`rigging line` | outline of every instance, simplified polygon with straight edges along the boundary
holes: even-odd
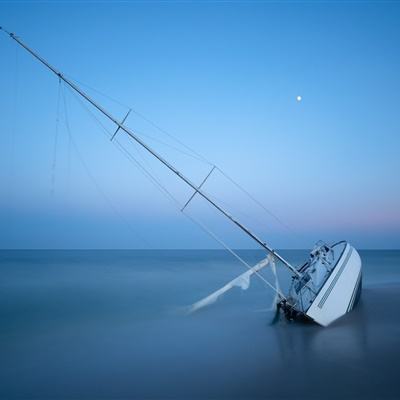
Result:
[[[116,143],[116,147],[146,176],[150,179],[151,182],[156,185],[157,188],[161,190],[161,192],[168,196],[174,203],[176,205],[180,205],[179,201],[174,197],[170,191],[164,186],[144,167],[143,166],[119,141],[120,140],[116,140],[112,143]]]
[[[119,147],[135,164],[153,183],[156,187],[168,197],[180,211],[181,203],[173,196],[171,192],[162,185],[157,178],[156,178],[140,164],[140,162],[134,158],[130,152],[126,149],[116,140],[115,143],[117,143]],[[223,241],[209,229],[201,222],[196,218],[182,211],[183,215],[197,225],[206,233],[210,236],[216,241],[248,269],[252,269],[252,267]],[[282,298],[286,298],[279,289],[276,288],[257,271],[255,273],[264,283],[278,294]],[[274,257],[272,254],[269,256]]]
[[[147,172],[148,170],[151,176],[155,179],[159,186],[162,186],[164,192],[166,192],[170,198],[173,198],[175,205],[179,203],[177,199],[173,196],[171,192],[167,190],[165,186],[161,184],[160,180],[152,167],[149,162],[145,157],[142,152],[139,146],[137,146],[135,142],[129,141],[127,144],[131,146],[135,151],[138,155],[142,161],[146,166],[145,168],[142,164],[141,167],[145,170],[147,166]],[[125,143],[125,147],[124,147],[121,142],[118,142],[119,146],[125,151],[125,153],[129,154],[130,158],[131,158],[135,159],[130,161],[135,163],[136,167],[138,167],[137,163],[141,164],[137,160],[128,149]],[[145,176],[149,177],[148,175]]]
[[[246,190],[230,177],[227,173],[223,171],[220,167],[216,166],[199,153],[193,149],[188,146],[183,142],[165,130],[145,116],[134,109],[132,109],[132,112],[139,116],[158,130],[171,138],[192,153],[185,152],[180,149],[165,142],[159,139],[153,137],[135,129],[135,132],[140,135],[159,143],[183,154],[205,163],[216,168],[227,179],[243,192],[265,212],[274,219],[293,235],[297,237],[299,236],[294,230],[281,220],[278,216],[268,209],[260,202]],[[96,89],[91,88],[92,90]]]
[[[298,234],[289,226],[281,220],[278,216],[268,209],[245,189],[235,181],[225,172],[219,167],[212,163],[199,153],[191,148],[168,132],[160,127],[142,114],[133,109],[132,108],[132,112],[136,114],[145,120],[157,129],[163,133],[170,137],[191,152],[191,154],[184,152],[180,149],[170,145],[160,140],[145,134],[137,130],[134,131],[149,139],[153,140],[184,154],[206,163],[220,171],[221,174],[232,183],[240,190],[244,193],[265,212],[274,219],[293,235],[298,238]],[[220,199],[217,200],[221,201]]]
[[[216,169],[227,179],[233,184],[240,190],[247,195],[247,196],[270,216],[272,217],[279,223],[284,227],[293,235],[297,237],[299,237],[298,233],[297,233],[289,226],[285,223],[276,215],[271,211],[267,209],[264,205],[253,196],[245,189],[235,181],[226,173],[220,168],[216,165]]]
[[[106,135],[108,139],[112,137],[112,133],[105,126],[100,120],[87,106],[81,99],[71,88],[67,87],[67,89],[73,96],[76,100],[85,110],[94,121],[98,124],[102,131],[102,133]]]
[[[144,175],[156,186],[158,190],[172,201],[177,208],[181,211],[182,205],[172,194],[171,192],[162,185],[156,177],[144,168],[136,158],[117,140],[111,141]],[[186,213],[182,212],[185,216],[198,226],[226,249],[230,253],[248,268],[252,268],[248,264],[221,240],[209,230],[202,223]],[[102,123],[86,105],[71,89],[69,89],[77,100],[99,125],[105,133],[111,137],[112,133],[108,131]],[[137,150],[135,145],[134,147],[141,156],[142,160],[143,158],[138,148]],[[257,273],[261,280],[265,279],[261,275]],[[281,297],[282,293],[280,293]]]
[[[181,203],[173,196],[171,192],[167,189],[148,171],[136,160],[116,139],[115,143],[117,143],[120,148],[135,164],[153,183],[156,187],[170,199],[174,204],[180,211]],[[247,268],[250,269],[253,268],[244,260],[233,250],[227,245],[216,235],[201,222],[194,217],[184,212],[182,212],[183,215],[201,228],[201,229],[215,240],[232,255]],[[285,298],[281,291],[277,289],[257,271],[255,273],[264,283],[278,294],[281,298]]]
[[[108,139],[112,137],[112,133],[108,130],[100,120],[94,113],[94,112],[87,107],[87,106],[75,92],[71,90],[68,86],[67,88],[72,94],[76,100],[83,108],[100,128],[102,132]],[[120,144],[117,138],[112,143],[119,151],[127,157],[130,162],[134,164],[137,168],[142,169],[142,174],[145,170],[137,161],[129,151],[123,147],[121,143]],[[164,191],[168,191],[164,187]],[[139,149],[136,149],[138,152],[139,154]],[[172,196],[169,192],[168,195]],[[139,155],[143,158],[141,154]]]
[[[135,230],[125,217],[121,214],[98,182],[94,175],[91,171],[82,154],[80,151],[78,146],[73,137],[68,119],[68,113],[65,108],[65,120],[64,120],[68,135],[73,148],[86,173],[100,194],[108,205],[112,210],[120,219],[127,227],[130,232],[141,239],[141,241],[150,249],[154,249],[147,240]]]
[[[55,133],[53,151],[53,156],[51,174],[51,194],[53,197],[55,190],[55,183],[56,171],[57,153],[58,141],[59,131],[60,109],[60,102],[61,96],[62,82],[59,78],[58,91],[57,97],[56,116]]]
[[[16,178],[16,173],[15,166],[16,162],[15,157],[16,152],[15,150],[16,146],[16,142],[18,119],[16,118],[18,105],[20,98],[20,72],[19,49],[15,49],[14,68],[14,73],[12,77],[12,84],[14,91],[12,98],[11,115],[12,120],[10,125],[9,146],[9,165],[8,163],[9,173],[8,175],[9,179],[8,185],[9,189],[8,192],[9,204],[13,204],[14,202]]]
[[[75,79],[68,75],[63,74],[75,82],[87,87],[87,88],[116,103],[131,110],[135,114],[144,120],[158,130],[168,136],[187,150],[192,154],[185,153],[185,152],[164,142],[160,141],[159,142],[174,149],[205,163],[213,167],[213,163],[212,163],[199,153],[190,147],[173,135],[164,129],[144,115],[130,106],[129,106],[102,92],[82,82]],[[142,134],[142,135],[154,140],[157,141],[158,139],[153,138],[144,134],[143,132],[139,132],[136,130],[134,131]]]
[[[78,102],[86,111],[90,116],[99,126],[106,135],[108,137],[112,137],[112,133],[108,130],[100,120],[94,113],[94,112],[87,107],[87,106],[77,94],[68,87],[67,88],[72,94]],[[141,152],[139,147],[135,145],[135,142],[131,142],[135,150],[139,155],[143,162],[147,165],[148,169],[153,170],[149,164]],[[121,143],[116,140],[111,142],[116,146],[117,141],[120,147],[119,150],[125,152],[126,157],[128,153],[130,158],[134,158],[130,162],[134,162],[137,167],[136,160],[129,152],[128,150],[123,147]],[[154,170],[152,175],[155,175]],[[172,197],[171,193],[168,194]],[[164,186],[164,190],[168,190],[165,188]]]
[[[108,138],[112,137],[112,133],[108,130],[100,120],[94,113],[94,112],[87,107],[87,106],[81,99],[72,89],[68,88],[78,102],[85,110],[94,121],[98,124],[101,129],[103,134],[105,134]],[[131,161],[136,167],[141,169],[136,160],[130,152],[121,145],[117,139],[112,141],[113,145]],[[135,149],[142,159],[147,164],[143,156],[138,149],[134,146]],[[166,190],[166,188],[163,189]]]
[[[80,84],[104,97],[125,108],[130,109],[131,107],[108,95],[103,92],[102,92],[95,88],[90,86],[87,84],[82,82],[71,76],[67,74],[64,74],[64,76],[68,77],[70,80]]]
[[[240,190],[244,193],[254,202],[265,212],[274,219],[293,235],[298,237],[298,234],[290,227],[285,223],[276,215],[271,211],[269,210],[259,201],[246,190],[235,181],[225,172],[219,167],[212,163],[199,153],[191,148],[174,136],[146,117],[142,114],[133,109],[132,108],[132,112],[139,116],[149,123],[157,129],[171,138],[184,147],[192,153],[192,155],[185,152],[160,140],[154,138],[139,131],[135,130],[139,134],[160,143],[186,155],[190,156],[211,166],[215,166],[216,169],[219,170],[222,175],[232,183]]]
[[[114,117],[90,98],[76,86],[73,82],[69,80],[37,54],[28,47],[14,34],[1,27],[0,28],[1,29],[26,50],[66,83],[112,121],[126,132],[133,139],[139,143],[154,156],[189,185],[194,188],[194,185],[184,176],[169,163],[150,148],[138,137],[127,128],[119,123]],[[237,226],[250,236],[269,252],[273,254],[291,270],[296,275],[298,275],[297,271],[284,259],[274,250],[267,245],[264,241],[254,235],[245,227],[219,207],[216,203],[211,203],[215,207],[234,223]],[[151,121],[146,117],[134,110],[133,111],[138,115],[139,115],[161,131],[178,142],[190,151],[204,159],[204,162],[214,165],[211,163],[198,153],[166,131],[162,129]],[[202,192],[198,192],[203,196]]]
[[[199,153],[190,147],[173,135],[167,131],[156,124],[148,118],[134,109],[132,109],[133,112],[158,130],[177,142],[178,143],[191,153],[196,156],[197,159],[211,166],[215,165],[209,161],[203,156]]]
[[[5,31],[10,37],[53,73],[59,77],[69,86],[73,89],[89,103],[112,122],[119,127],[130,137],[138,143],[163,164],[167,168],[189,186],[196,190],[196,185],[188,178],[183,174],[172,164],[150,147],[139,137],[131,130],[127,127],[123,125],[110,113],[103,107],[95,101],[70,80],[62,75],[62,74],[39,55],[22,42],[15,34]],[[291,264],[272,248],[263,240],[250,231],[250,230],[231,215],[205,195],[202,191],[198,190],[199,195],[203,197],[214,207],[237,227],[250,237],[269,253],[273,254],[278,259],[296,276],[299,277],[299,272]]]
[[[145,169],[127,149],[120,143],[118,139],[114,139],[116,140],[112,141],[113,145],[134,165],[154,183],[158,189],[159,189],[173,201],[180,206],[178,200],[153,176]],[[86,105],[71,89],[69,89],[72,93],[78,102],[94,120],[99,126],[102,129],[103,133],[110,137],[113,135]],[[141,156],[143,158],[139,151],[135,148]]]
[[[155,174],[153,170],[153,176],[144,168],[128,150],[120,143],[119,139],[115,139],[112,143],[116,149],[120,151],[135,167],[139,169],[142,174],[152,181],[153,184],[163,195],[168,197],[176,206],[177,202],[179,209],[181,206],[178,201],[155,177]],[[72,93],[78,102],[98,125],[106,136],[111,137],[112,134],[97,117],[92,110],[90,110],[82,100],[70,89],[69,89]],[[140,157],[150,170],[152,169],[143,155],[137,147],[134,142],[131,142],[134,148]]]
[[[140,163],[119,141],[117,138],[112,143],[149,179],[157,189],[169,199],[178,209],[180,212],[182,205],[165,186],[161,184],[159,180]],[[251,269],[252,267],[235,252],[202,223],[200,221],[186,213],[182,212],[183,215],[197,225],[215,240],[246,267],[246,268]],[[255,272],[257,276],[281,297],[286,298],[283,294],[275,288],[258,272]],[[79,101],[89,113],[90,113],[103,129],[111,135],[103,125],[78,97]],[[272,258],[273,254],[271,254]]]
[[[67,131],[68,146],[67,147],[67,196],[69,196],[70,192],[70,179],[71,159],[71,135],[68,133],[71,131],[70,126],[70,122],[68,109],[67,104],[67,97],[65,93],[67,91],[63,90],[62,89],[62,94],[64,109],[65,122]],[[61,86],[64,88],[65,85]]]
[[[246,218],[255,225],[256,228],[261,230],[266,229],[264,225],[261,224],[264,223],[255,217],[239,209],[231,204],[231,203],[221,199],[221,198],[213,194],[212,194],[208,191],[203,189],[203,192],[209,196],[211,198],[219,202],[229,209],[234,210],[234,214]]]
[[[139,131],[135,130],[139,134],[162,144],[182,153],[215,167],[221,174],[238,188],[250,198],[254,202],[265,211],[268,215],[272,217],[292,234],[298,237],[298,234],[290,227],[282,221],[279,217],[269,210],[260,202],[246,190],[229,176],[229,175],[220,168],[193,149],[164,129],[162,128],[147,117],[132,108],[132,112],[139,116],[158,130],[171,138],[192,153],[192,155],[185,152],[158,139],[154,138]]]
[[[199,157],[193,154],[191,154],[188,152],[183,151],[177,147],[169,144],[159,139],[155,138],[154,137],[144,133],[143,132],[136,129],[135,128],[135,132],[142,136],[159,143],[176,151],[187,156],[202,162],[204,161]],[[213,166],[211,163],[209,164]]]
[[[258,223],[256,224],[258,225],[262,223],[257,219],[255,217],[240,210],[239,210],[229,202],[220,198],[221,197],[214,195],[216,194],[211,193],[205,189],[203,189],[203,192],[208,196],[213,199],[216,200],[227,207],[231,209],[235,209],[235,214],[238,214],[244,217],[248,218],[254,222]],[[216,165],[215,168],[216,169],[220,170],[219,169]]]
[[[254,202],[262,208],[267,214],[271,216],[279,223],[287,229],[291,234],[298,236],[289,226],[282,221],[274,214],[264,206],[247,191],[235,181],[226,173],[219,167],[210,162],[201,155],[167,132],[141,114],[136,111],[132,108],[132,112],[138,115],[142,118],[146,120],[159,130],[167,134],[173,139],[175,140],[194,154],[190,154],[186,152],[184,152],[180,149],[144,133],[140,131],[135,130],[138,134],[159,143],[171,148],[181,153],[194,158],[200,161],[204,161],[208,164],[215,167],[222,175],[237,187],[244,193]],[[68,88],[69,90],[74,96],[84,107],[91,115],[102,127],[105,132],[110,135],[111,134],[104,126],[101,122],[94,114],[72,90],[73,89]],[[144,160],[143,156],[139,150],[135,147],[136,150],[140,155],[143,161]],[[212,196],[221,202],[228,204],[215,196]],[[249,216],[243,213],[240,214],[249,217]],[[96,91],[96,89],[92,88],[91,89]]]
[[[188,146],[182,141],[164,129],[144,115],[133,108],[92,87],[73,78],[75,82],[79,83],[107,98],[124,107],[131,109],[134,114],[135,114],[147,122],[155,128],[177,142],[192,154],[185,152],[178,148],[144,133],[137,130],[134,131],[138,134],[161,144],[204,163],[214,167],[227,179],[246,195],[266,213],[285,228],[289,232],[296,237],[300,236],[292,228],[281,220],[278,216],[268,209],[245,189],[235,181],[224,171],[213,163],[211,162],[198,152]],[[75,97],[77,95],[73,93]]]
[[[294,236],[298,238],[298,234],[271,211],[269,210],[260,202],[238,183],[219,167],[210,162],[203,156],[194,150],[155,123],[145,116],[134,109],[130,108],[135,114],[142,118],[163,133],[170,137],[191,152],[193,155],[187,153],[158,139],[152,137],[136,130],[134,131],[141,135],[153,140],[184,154],[193,157],[198,160],[206,163],[214,167],[229,181],[240,190],[262,209],[266,213],[280,224],[289,232]],[[97,122],[111,135],[111,134],[104,126],[101,122],[87,107],[72,89],[68,88],[84,107],[87,111],[91,113]],[[119,102],[114,99],[89,86],[84,84],[85,86],[114,101]],[[221,200],[214,196],[215,199]],[[139,154],[139,149],[136,150]],[[124,105],[121,102],[120,105]],[[240,214],[244,215],[246,214],[242,213]]]
[[[209,235],[215,240],[230,253],[238,260],[248,269],[252,269],[252,267],[242,258],[233,250],[227,245],[217,236],[202,223],[197,219],[182,211],[182,213],[201,228],[205,232]],[[269,287],[281,297],[281,298],[286,299],[286,298],[279,289],[274,287],[271,283],[260,274],[259,271],[255,271],[254,273]],[[272,253],[268,256],[275,258]]]
[[[136,145],[136,143],[130,141],[129,143],[128,141],[128,146],[130,143],[132,148],[133,147],[140,158],[145,165],[146,165],[147,169],[151,171],[154,176],[158,179],[157,175],[147,159],[145,157],[140,147]]]
[[[148,135],[141,132],[136,129],[135,132],[147,138],[171,148],[186,155],[194,158],[207,164],[214,167],[221,172],[221,174],[237,187],[244,193],[254,202],[263,209],[266,213],[272,217],[294,235],[298,236],[296,232],[273,213],[269,210],[260,202],[246,190],[235,181],[229,176],[219,167],[214,164],[207,159],[198,152],[188,146],[182,141],[164,129],[144,115],[136,110],[122,103],[90,86],[82,84],[115,102],[132,110],[133,113],[137,115],[143,119],[155,128],[161,132],[165,134],[185,148],[193,154],[185,152],[178,148],[160,140]],[[75,82],[82,83],[77,81]]]
[[[84,109],[94,121],[101,129],[103,134],[104,134],[108,137],[106,138],[112,137],[113,134],[106,128],[99,118],[95,115],[93,111],[88,108],[86,104],[82,101],[80,97],[76,95],[77,94],[68,87],[66,88],[70,91],[77,101]],[[140,151],[140,149],[135,146],[135,142],[130,142],[133,146],[143,161],[147,165],[150,170],[151,168]],[[127,149],[123,148],[122,144],[120,142],[118,146],[122,147],[125,152],[129,153]],[[116,141],[112,141],[112,142],[115,146]],[[131,154],[130,157],[134,158]]]
[[[222,204],[226,207],[231,210],[234,210],[233,213],[247,219],[248,222],[253,224],[252,227],[262,233],[265,232],[266,227],[264,222],[256,217],[256,216],[249,214],[239,209],[231,203],[226,201],[204,189],[203,188],[203,192],[212,199],[217,201]],[[291,233],[294,237],[298,237],[295,232],[288,232]],[[218,168],[217,166],[216,169]]]

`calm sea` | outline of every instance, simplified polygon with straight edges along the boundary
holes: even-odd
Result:
[[[255,278],[247,291],[236,288],[213,305],[188,316],[185,307],[215,290],[244,270],[223,251],[0,251],[0,399],[18,399],[277,399],[282,398],[305,399],[400,399],[400,341],[400,251],[361,251],[364,268],[362,300],[356,310],[326,329],[310,324],[288,323],[283,320],[273,323],[274,312],[268,310],[274,294]],[[295,264],[305,259],[307,251],[283,251],[284,256]],[[263,253],[247,250],[241,254],[252,262],[258,261]],[[286,273],[281,270],[282,286],[287,285]]]

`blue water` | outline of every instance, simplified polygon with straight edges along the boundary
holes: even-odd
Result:
[[[400,348],[400,251],[361,251],[364,268],[364,287],[360,304],[353,312],[326,329],[310,324],[289,323],[283,320],[271,325],[273,313],[265,310],[270,306],[273,294],[254,278],[250,290],[244,291],[236,288],[215,304],[190,316],[186,316],[184,307],[210,293],[244,270],[233,262],[230,256],[221,251],[0,251],[0,398],[5,399],[260,399],[292,398],[297,399],[385,399],[400,398],[398,375]],[[296,265],[306,257],[306,251],[285,251],[284,255]],[[263,253],[247,250],[241,254],[253,263],[259,260]],[[280,271],[283,285],[288,285],[284,271]]]

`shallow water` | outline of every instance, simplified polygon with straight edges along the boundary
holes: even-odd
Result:
[[[231,258],[222,251],[0,251],[0,356],[0,398],[71,399],[137,399],[152,398],[211,399],[234,398],[238,399],[269,398],[317,399],[334,398],[367,399],[400,398],[400,391],[397,380],[400,350],[400,251],[361,251],[364,268],[362,301],[354,311],[326,329],[310,324],[287,323],[283,320],[271,325],[274,313],[268,310],[274,295],[255,278],[247,292],[236,287],[215,304],[190,316],[186,316],[184,307],[210,293],[243,271],[242,267],[233,263]],[[284,255],[296,265],[306,258],[307,251],[285,251]],[[246,251],[241,254],[255,264],[262,256],[262,252]],[[284,272],[280,271],[284,286],[287,282]]]

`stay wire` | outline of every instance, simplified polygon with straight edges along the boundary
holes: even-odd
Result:
[[[53,152],[53,156],[51,174],[51,196],[54,196],[55,190],[56,169],[57,159],[58,138],[59,134],[59,130],[60,110],[60,103],[61,95],[62,83],[61,79],[59,79],[57,99],[56,112],[55,134],[54,139]]]
[[[107,129],[101,121],[93,112],[82,100],[75,92],[68,88],[79,104],[80,104],[93,120],[96,124],[97,123],[103,133],[108,139],[114,135]],[[116,138],[112,143],[113,143],[115,147],[127,157],[136,167],[140,169],[139,165],[137,164],[134,156],[126,149],[122,145]],[[139,148],[133,144],[133,146],[141,158],[142,158],[143,162],[147,164],[149,169],[151,168],[146,161],[141,153]]]
[[[67,101],[64,90],[62,90],[62,95],[64,107],[64,114],[67,132],[67,138],[68,142],[67,149],[67,194],[69,197],[70,193],[70,185],[71,163],[71,135],[69,134],[71,131],[70,126],[70,122],[67,104]]]
[[[186,149],[190,153],[186,153],[179,149],[164,142],[160,141],[161,143],[185,154],[207,164],[208,165],[212,166],[214,165],[203,156],[192,148],[190,147],[173,135],[166,130],[162,128],[157,124],[143,114],[138,111],[134,108],[125,104],[106,94],[90,86],[67,75],[65,75],[73,81],[80,84],[106,98],[125,108],[130,110],[139,117],[155,128],[157,130],[166,135]],[[150,138],[156,141],[159,139],[152,138],[148,136]],[[139,132],[136,129],[135,132]],[[142,133],[142,135],[147,136]]]
[[[18,125],[17,110],[20,103],[20,89],[21,85],[20,70],[20,64],[19,49],[17,46],[15,49],[14,68],[10,68],[14,73],[12,79],[12,84],[14,93],[12,98],[11,115],[12,120],[10,128],[9,143],[9,174],[8,190],[9,204],[13,204],[15,199],[14,198],[15,194],[16,178],[16,171],[15,167],[16,163],[16,146],[18,129]]]
[[[154,249],[154,247],[141,235],[137,232],[127,220],[118,210],[113,203],[101,186],[91,171],[82,154],[80,151],[78,146],[73,137],[69,121],[67,109],[66,108],[64,113],[66,118],[65,123],[67,131],[68,136],[75,152],[85,171],[92,183],[110,208],[115,214],[127,227],[130,232],[136,236],[145,244],[148,249]],[[62,96],[65,97],[64,91]],[[67,102],[64,102],[65,107]]]
[[[75,78],[71,77],[70,75],[64,74],[65,78],[66,77],[75,83],[76,83],[85,87],[108,99],[121,106],[127,109],[132,109],[128,105],[123,103],[116,99],[102,92],[95,88],[90,86],[87,84],[80,81]]]
[[[231,254],[247,268],[252,269],[253,267],[251,266],[233,250],[223,241],[202,223],[197,219],[182,211],[182,213],[201,228],[201,229],[215,240]],[[282,298],[285,299],[285,297],[279,289],[274,287],[271,283],[260,274],[259,271],[253,271],[262,281]],[[274,257],[270,254],[269,256]]]
[[[93,120],[94,122],[98,124],[101,129],[102,133],[109,139],[112,137],[112,133],[108,130],[98,117],[91,111],[83,101],[71,88],[67,87],[67,89],[73,96],[76,100],[86,111]]]
[[[146,134],[143,132],[136,129],[135,128],[135,133],[137,133],[139,137],[140,136],[145,137],[155,142],[163,145],[182,154],[197,160],[199,161],[203,161],[198,157],[194,155],[187,152],[183,151],[177,147],[163,141],[147,134]]]
[[[292,235],[298,238],[299,236],[292,227],[282,221],[277,215],[267,208],[244,188],[224,171],[195,150],[176,137],[166,130],[138,111],[131,107],[98,90],[77,80],[73,79],[76,82],[96,92],[102,96],[128,109],[162,133],[166,135],[186,149],[189,153],[185,152],[158,139],[152,137],[141,132],[135,131],[141,135],[160,143],[197,160],[205,163],[210,166],[215,167],[222,175],[256,204],[268,215],[271,217],[288,231]]]
[[[206,233],[221,245],[226,250],[248,269],[252,268],[249,264],[208,228],[196,218],[190,215],[185,212],[181,211],[182,205],[170,191],[150,172],[120,143],[118,139],[112,141],[120,151],[144,174],[163,195],[167,197],[182,214],[202,229]],[[286,298],[285,297],[280,290],[276,288],[257,271],[254,273],[270,288],[282,298]],[[93,112],[85,107],[89,113]]]
[[[235,186],[245,194],[256,204],[263,210],[271,217],[273,218],[293,235],[294,235],[298,238],[298,234],[289,226],[285,223],[275,214],[268,209],[259,201],[253,196],[244,188],[238,183],[232,179],[229,175],[216,165],[216,169],[228,180]]]
[[[156,124],[148,118],[144,116],[144,115],[133,109],[132,110],[132,111],[162,133],[163,133],[178,143],[193,155],[196,159],[205,163],[210,166],[214,166],[214,164],[209,161],[199,153],[190,147],[173,135],[167,131]]]
[[[119,147],[135,164],[153,183],[162,193],[168,197],[182,214],[200,228],[207,234],[216,241],[226,250],[248,269],[254,268],[251,266],[221,239],[215,234],[204,224],[196,218],[183,211],[181,211],[182,205],[172,194],[165,186],[160,183],[158,179],[154,177],[151,173],[142,166],[138,160],[137,160],[117,141]],[[286,298],[279,289],[275,287],[257,271],[253,272],[270,288],[282,298]]]

